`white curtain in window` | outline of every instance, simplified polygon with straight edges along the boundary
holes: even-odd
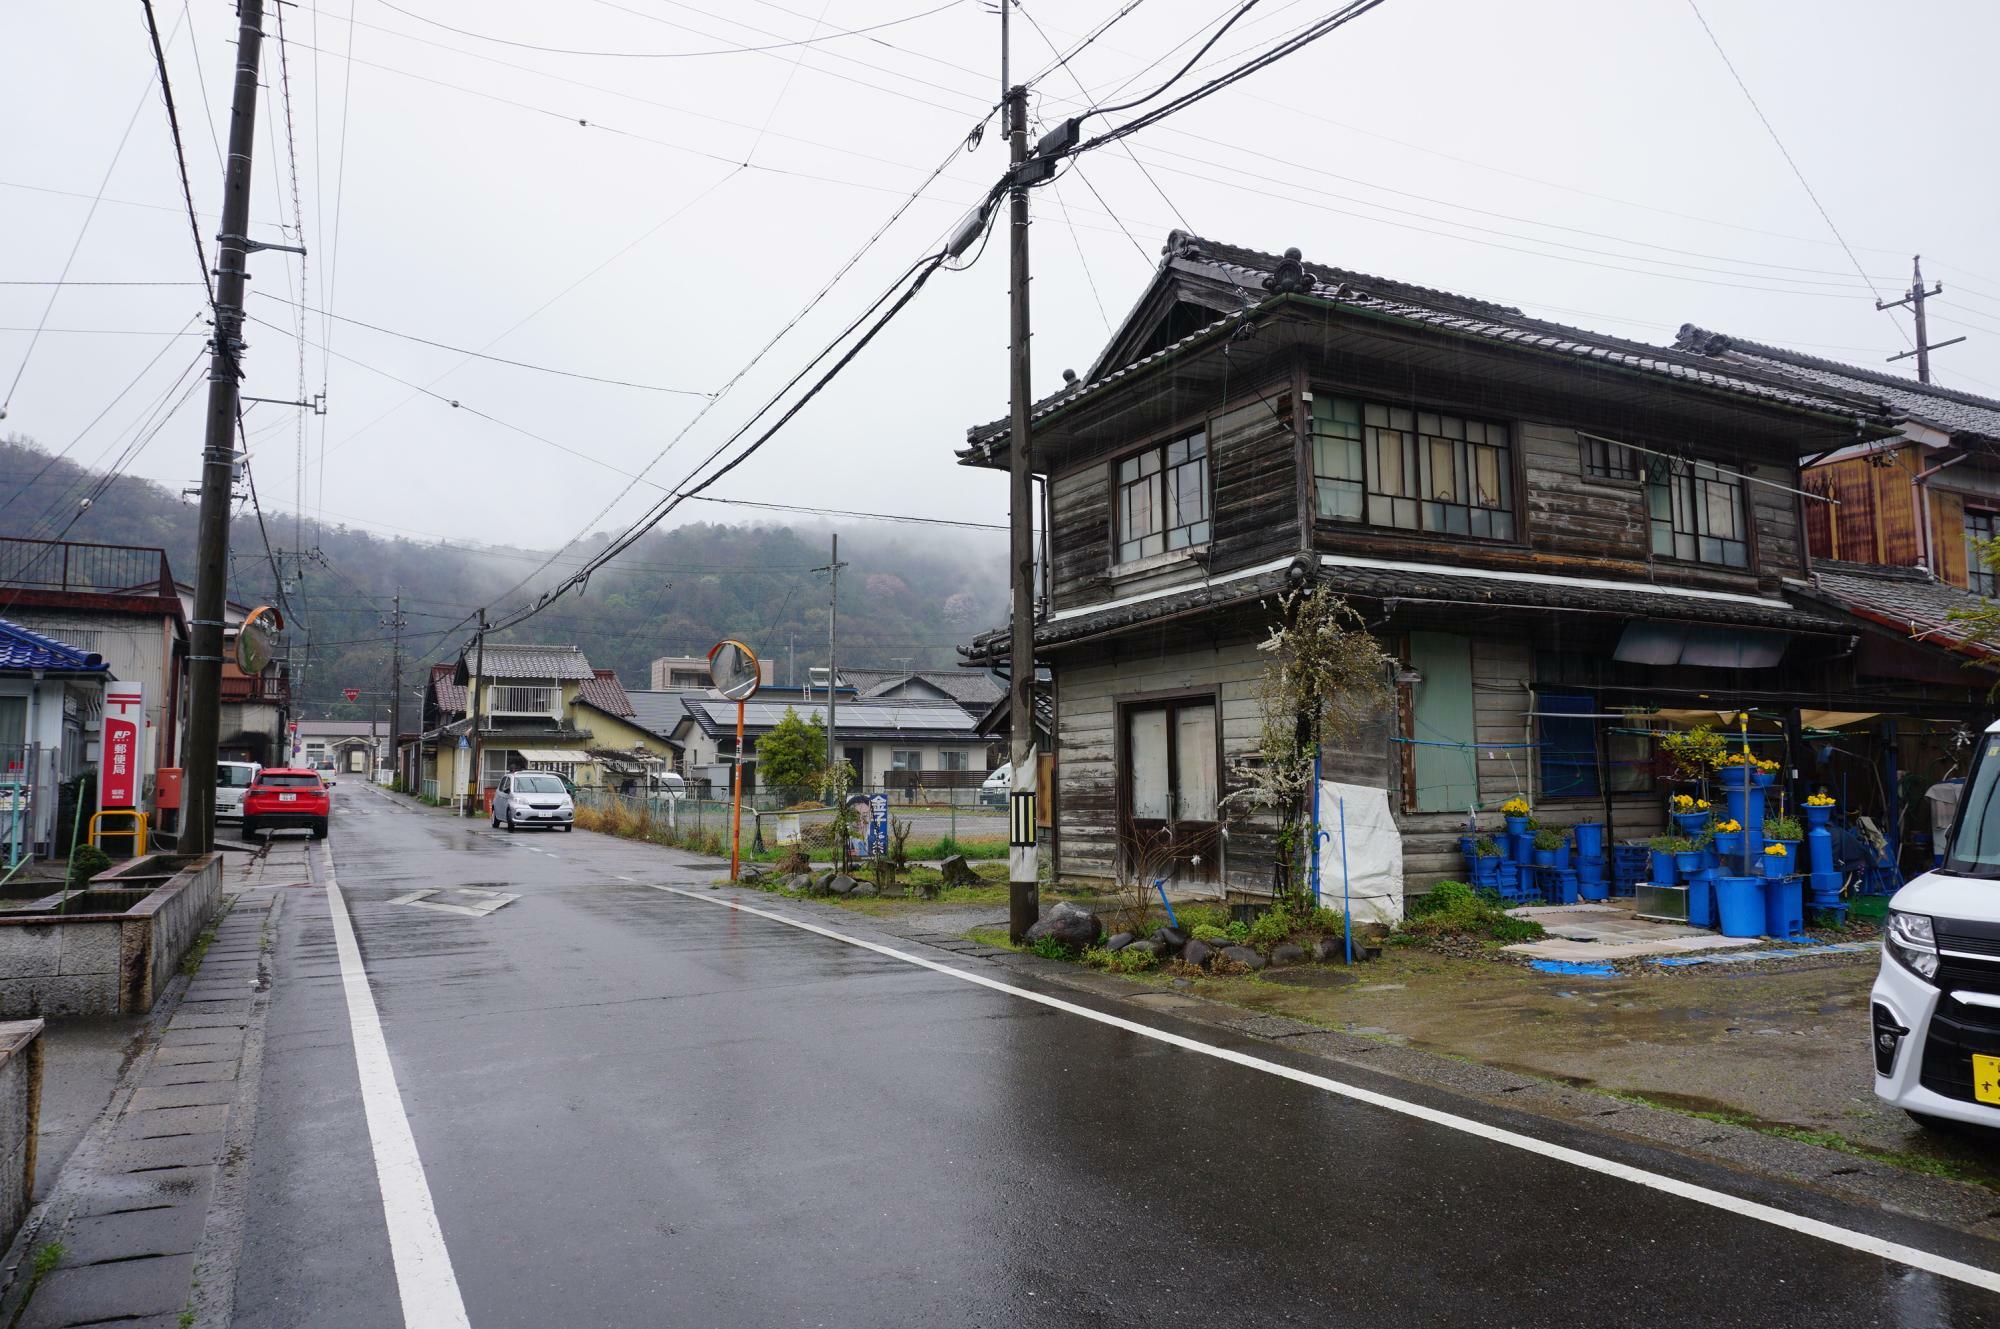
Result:
[[[1217,785],[1215,729],[1215,709],[1211,706],[1184,707],[1176,711],[1176,756],[1179,781],[1177,821],[1213,822],[1217,815]]]
[[[1131,816],[1137,820],[1167,820],[1172,816],[1169,793],[1167,712],[1161,708],[1128,713],[1128,746],[1132,803]]]

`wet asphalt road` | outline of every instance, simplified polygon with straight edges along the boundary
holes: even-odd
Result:
[[[410,1122],[472,1326],[1299,1325],[2000,1325],[2000,1298],[1953,1281],[1161,1043],[733,910],[648,888],[647,882],[707,889],[712,863],[584,833],[513,835],[424,813],[372,790],[341,791],[332,848]],[[233,1323],[244,1327],[393,1326],[402,1322],[324,891],[286,888]],[[1990,1268],[1990,1245],[1591,1133],[1517,1117],[1148,1013],[1146,1023],[1448,1109]],[[519,893],[516,902],[479,919],[388,903],[405,892],[455,884]]]

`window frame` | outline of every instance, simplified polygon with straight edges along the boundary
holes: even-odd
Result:
[[[1995,584],[2000,584],[2000,577],[1981,555],[1976,542],[2000,537],[2000,510],[1977,508],[1967,505],[1963,513],[1967,587],[1969,591],[1990,599],[2000,593]],[[1984,534],[1975,534],[1975,523],[1983,526]]]
[[[1652,738],[1613,732],[1622,722],[1603,718],[1606,709],[1603,697],[1587,688],[1560,684],[1544,686],[1539,684],[1534,687],[1535,730],[1534,781],[1539,799],[1600,803],[1608,799],[1651,797],[1659,789],[1655,768],[1656,749]],[[1588,789],[1550,790],[1547,764],[1550,745],[1545,731],[1551,721],[1588,724],[1590,739]],[[1641,755],[1630,759],[1618,757],[1613,747],[1621,738],[1641,745]],[[1619,787],[1618,770],[1630,767],[1640,774],[1628,787]],[[1581,703],[1581,711],[1574,715],[1559,714],[1558,703]]]
[[[1172,430],[1107,458],[1107,475],[1111,566],[1115,569],[1144,566],[1157,560],[1191,558],[1211,544],[1214,537],[1214,453],[1209,421],[1205,418],[1198,423]],[[1158,525],[1138,538],[1140,552],[1126,556],[1127,534],[1126,494],[1129,489],[1149,479]],[[1201,516],[1172,525],[1169,518],[1178,515],[1169,491],[1176,486],[1178,472],[1199,462]],[[1171,461],[1169,453],[1197,439],[1201,441],[1200,457]],[[1150,458],[1156,459],[1153,468],[1128,481],[1123,474],[1128,463],[1143,463]],[[1158,540],[1160,547],[1149,552],[1143,547],[1148,540]],[[1176,533],[1188,533],[1180,546],[1172,544]],[[1190,533],[1201,527],[1200,539]]]
[[[1136,712],[1159,710],[1166,712],[1168,737],[1167,752],[1169,787],[1177,801],[1180,787],[1178,746],[1173,740],[1179,710],[1206,707],[1213,711],[1213,754],[1217,805],[1230,793],[1224,743],[1223,709],[1219,689],[1210,687],[1129,694],[1115,699],[1113,709],[1115,756],[1114,779],[1114,835],[1121,872],[1126,870],[1126,834],[1132,821],[1133,793],[1131,763],[1130,718]],[[1223,848],[1219,843],[1200,865],[1181,863],[1181,870],[1204,880],[1220,879]],[[1186,823],[1199,826],[1221,826],[1221,810],[1219,806],[1216,820]],[[1177,817],[1172,824],[1182,824]]]
[[[1648,526],[1647,548],[1650,559],[1753,573],[1756,561],[1753,514],[1747,491],[1750,476],[1741,466],[1700,458],[1650,457],[1643,486]],[[1707,530],[1709,486],[1726,483],[1734,490],[1735,518],[1740,536],[1733,538],[1720,537]],[[1741,545],[1742,562],[1704,556],[1703,542],[1713,540],[1723,545]],[[1653,499],[1663,473],[1667,478],[1669,516],[1663,518],[1655,514]],[[1663,520],[1667,525],[1672,552],[1664,552],[1657,546]],[[1696,525],[1684,532],[1679,524],[1684,514],[1692,518]],[[1682,553],[1682,538],[1693,540],[1693,554]]]
[[[1644,455],[1630,445],[1583,431],[1577,431],[1581,472],[1585,479],[1594,481],[1644,485],[1648,479]]]
[[[1314,524],[1499,545],[1523,544],[1519,433],[1515,420],[1426,403],[1388,401],[1356,391],[1315,387],[1306,420],[1310,488],[1308,502]],[[1481,449],[1503,454],[1491,475],[1502,492],[1497,503],[1479,503]],[[1454,499],[1440,499],[1433,477],[1440,444],[1450,448]],[[1359,486],[1345,491],[1358,512],[1326,511],[1323,486]],[[1337,471],[1323,466],[1324,441],[1348,444],[1352,462]],[[1382,447],[1395,446],[1401,483],[1392,491],[1385,480]],[[1352,420],[1340,419],[1337,413],[1344,402],[1354,407]],[[1325,434],[1323,425],[1353,429],[1351,434]],[[1394,519],[1406,504],[1411,520],[1407,525]],[[1486,434],[1501,430],[1503,441],[1495,445]],[[1377,519],[1378,506],[1389,513],[1389,520]],[[1507,529],[1495,534],[1494,527],[1503,520]],[[1452,513],[1460,514],[1463,530],[1456,525]],[[1321,403],[1327,403],[1327,418],[1322,420]],[[1400,435],[1391,443],[1382,434]]]

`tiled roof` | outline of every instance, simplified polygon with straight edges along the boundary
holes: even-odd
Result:
[[[1714,358],[1677,347],[1661,347],[1525,316],[1518,308],[1309,262],[1303,264],[1310,288],[1298,293],[1336,307],[1423,325],[1501,345],[1509,345],[1578,360],[1615,365],[1705,389],[1832,414],[1873,413],[1874,396],[1832,386],[1808,387],[1793,377],[1758,367],[1719,366]],[[1213,322],[1131,363],[1111,369],[1090,382],[1074,382],[1036,404],[1033,417],[1036,421],[1212,336],[1224,325],[1277,298],[1265,284],[1284,260],[1276,255],[1214,242],[1176,230],[1170,234],[1162,270],[1206,278],[1236,292],[1242,308],[1220,313]],[[967,433],[974,450],[1005,439],[1010,427],[1005,419],[971,428]]]
[[[579,699],[608,714],[623,717],[634,717],[636,712],[614,670],[608,669],[595,669],[593,678],[583,681],[579,689]]]
[[[366,739],[371,737],[371,720],[364,718],[359,720],[300,720],[295,723],[299,735],[314,737],[356,737]],[[386,723],[377,719],[372,725],[375,732],[386,731]]]
[[[492,679],[518,679],[570,681],[585,681],[595,678],[595,672],[580,649],[573,646],[497,644],[487,643],[482,660],[473,648],[468,648],[461,661],[468,672],[476,661],[486,677]]]
[[[41,670],[50,673],[105,674],[109,671],[101,656],[95,653],[83,652],[52,638],[0,618],[0,670],[11,671]]]
[[[937,689],[954,701],[977,710],[991,705],[1005,691],[992,677],[983,671],[960,669],[938,670],[897,670],[855,669],[844,666],[840,669],[841,681],[854,687],[857,695],[864,698],[879,696],[911,679],[917,679]]]
[[[1801,382],[1874,397],[1884,402],[1893,414],[1957,435],[1974,435],[2000,441],[2000,400],[1918,381],[1881,370],[1850,365],[1712,331],[1693,324],[1683,324],[1676,341],[1677,347],[1717,360],[1784,375]]]
[[[431,685],[440,709],[448,714],[464,714],[467,708],[467,686],[454,681],[456,666],[452,664],[439,664],[432,667]]]
[[[2000,642],[1973,641],[1968,625],[1950,615],[1976,608],[1984,601],[1973,592],[1939,581],[1922,570],[1815,559],[1808,594],[1894,632],[1983,660],[2000,660]]]

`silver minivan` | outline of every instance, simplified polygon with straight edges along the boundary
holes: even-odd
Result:
[[[513,831],[525,826],[561,827],[566,832],[574,829],[574,804],[567,785],[557,774],[541,771],[515,771],[503,778],[494,796],[492,826]]]
[[[216,768],[215,793],[215,820],[241,821],[244,798],[249,788],[262,768],[260,764],[251,762],[219,761]]]

